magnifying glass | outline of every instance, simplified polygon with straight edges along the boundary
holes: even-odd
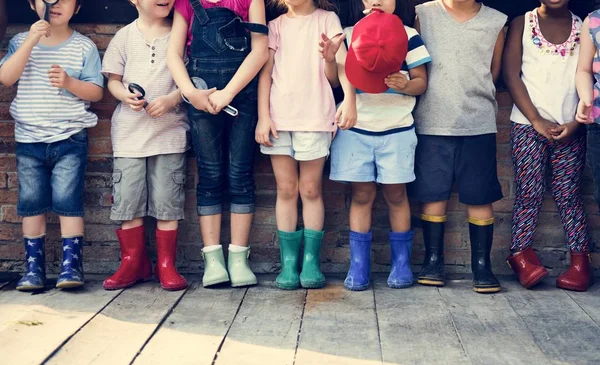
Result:
[[[57,4],[60,0],[43,0],[43,2],[45,5],[44,16],[44,20],[48,22],[50,22],[50,12],[52,7]]]
[[[191,81],[197,89],[202,90],[207,90],[208,86],[206,82],[202,78],[196,77],[192,77]],[[228,105],[222,109],[224,111],[231,116],[235,117],[239,114],[238,110],[234,107]],[[182,98],[186,103],[191,104],[191,103],[182,93]]]
[[[130,83],[128,86],[128,88],[129,92],[134,93],[138,93],[142,96],[137,97],[137,100],[143,100],[146,94],[144,88],[139,85],[135,83]],[[146,101],[143,106],[145,109],[148,105],[148,102]]]

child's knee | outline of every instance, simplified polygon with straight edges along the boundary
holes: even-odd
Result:
[[[408,201],[406,189],[404,185],[399,186],[393,185],[388,186],[384,186],[383,190],[383,194],[386,201],[389,205],[393,206],[397,206],[404,205]]]
[[[278,198],[284,200],[293,200],[297,199],[299,191],[298,186],[298,181],[287,181],[285,182],[277,182],[277,188]]]
[[[372,186],[363,186],[361,187],[353,186],[352,191],[352,203],[360,205],[372,205],[376,197],[376,186]]]
[[[321,186],[320,182],[314,181],[305,181],[300,184],[299,189],[301,197],[308,200],[315,200],[320,199],[322,195]]]

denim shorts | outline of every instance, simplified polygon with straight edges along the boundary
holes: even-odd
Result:
[[[261,146],[261,152],[266,155],[284,155],[289,156],[298,161],[310,161],[329,156],[330,147],[332,138],[332,132],[301,132],[279,131],[277,140],[272,136],[269,138],[273,145],[272,147]]]
[[[142,158],[115,158],[113,176],[113,205],[111,210],[110,219],[117,221],[127,221],[137,218],[148,216],[167,221],[184,219],[185,183],[186,160],[185,154],[169,154],[159,155]]]
[[[348,182],[376,182],[382,184],[405,184],[415,180],[414,167],[415,150],[418,143],[414,128],[400,132],[383,135],[367,135],[350,130],[338,132],[331,146],[331,170],[330,179],[335,181]]]
[[[416,151],[415,166],[416,180],[413,186],[415,198],[424,203],[431,202],[448,201],[451,196],[453,184],[456,183],[458,190],[460,202],[467,205],[487,205],[502,199],[503,195],[497,174],[496,145],[496,134],[485,134],[474,136],[444,136],[422,135],[418,136],[419,143]]]
[[[64,140],[51,143],[17,143],[16,150],[17,170],[19,185],[19,196],[17,210],[19,215],[26,217],[39,215],[49,211],[53,211],[60,216],[79,217],[84,216],[83,201],[83,193],[88,144],[87,131],[85,129]]]

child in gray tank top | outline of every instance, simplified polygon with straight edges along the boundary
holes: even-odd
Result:
[[[435,0],[416,7],[416,25],[432,57],[432,62],[428,64],[429,86],[422,98],[415,114],[416,129],[419,137],[415,162],[416,183],[415,188],[416,196],[422,204],[422,222],[426,252],[423,267],[418,282],[424,285],[445,285],[443,253],[444,227],[446,219],[446,206],[451,194],[453,184],[457,183],[460,202],[467,205],[472,254],[473,288],[476,292],[491,293],[501,291],[500,284],[492,272],[490,261],[494,221],[492,203],[503,198],[496,170],[496,120],[497,108],[494,84],[500,73],[502,51],[505,37],[503,28],[507,19],[505,15],[473,0]]]

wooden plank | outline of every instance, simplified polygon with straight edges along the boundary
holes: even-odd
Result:
[[[565,293],[571,297],[594,321],[595,323],[600,325],[600,285],[596,284],[586,292],[577,292],[565,291]]]
[[[544,286],[531,291],[524,290],[517,282],[512,282],[505,285],[509,290],[506,295],[512,306],[526,324],[535,337],[536,342],[550,360],[557,364],[598,364],[600,360],[599,348],[600,344],[600,328],[565,291],[549,286]]]
[[[171,292],[163,290],[157,282],[147,282],[126,290],[90,322],[50,359],[48,365],[109,364],[114,365],[129,364],[165,317],[184,293],[184,291]]]
[[[502,293],[485,295],[472,292],[472,282],[465,281],[451,281],[448,286],[439,289],[440,296],[445,302],[452,316],[456,328],[466,353],[473,365],[503,365],[508,364],[515,365],[522,364],[527,365],[534,364],[539,365],[551,363],[537,345],[532,335],[523,321],[512,308],[507,299]]]
[[[200,283],[194,283],[166,320],[163,325],[142,350],[140,355],[134,361],[134,365],[145,364],[210,365],[222,342],[238,310],[246,290],[230,288],[206,289],[202,287]]]
[[[101,282],[87,282],[85,287],[76,291],[69,291],[53,290],[41,294],[33,295],[19,292],[12,290],[0,296],[0,349],[2,363],[14,365],[29,364],[40,364],[62,344],[92,318],[116,296],[120,294],[120,291],[104,291]]]
[[[446,304],[441,298],[436,288],[417,285],[407,290],[396,290],[388,287],[384,276],[373,277],[375,298],[381,341],[383,360],[385,364],[421,364],[425,365],[436,364],[446,364],[453,365],[470,364],[455,330],[452,318]]]
[[[241,308],[232,326],[218,355],[216,365],[235,365],[239,364],[250,365],[292,365],[294,360],[296,346],[306,292],[302,290],[292,291],[284,291],[277,289],[273,281],[261,282],[261,286],[250,288],[245,297]]]
[[[341,280],[330,280],[325,288],[317,290],[308,290],[295,364],[300,365],[314,364],[343,365],[367,365],[382,364],[381,354],[372,288],[362,292],[351,292],[345,289]]]

